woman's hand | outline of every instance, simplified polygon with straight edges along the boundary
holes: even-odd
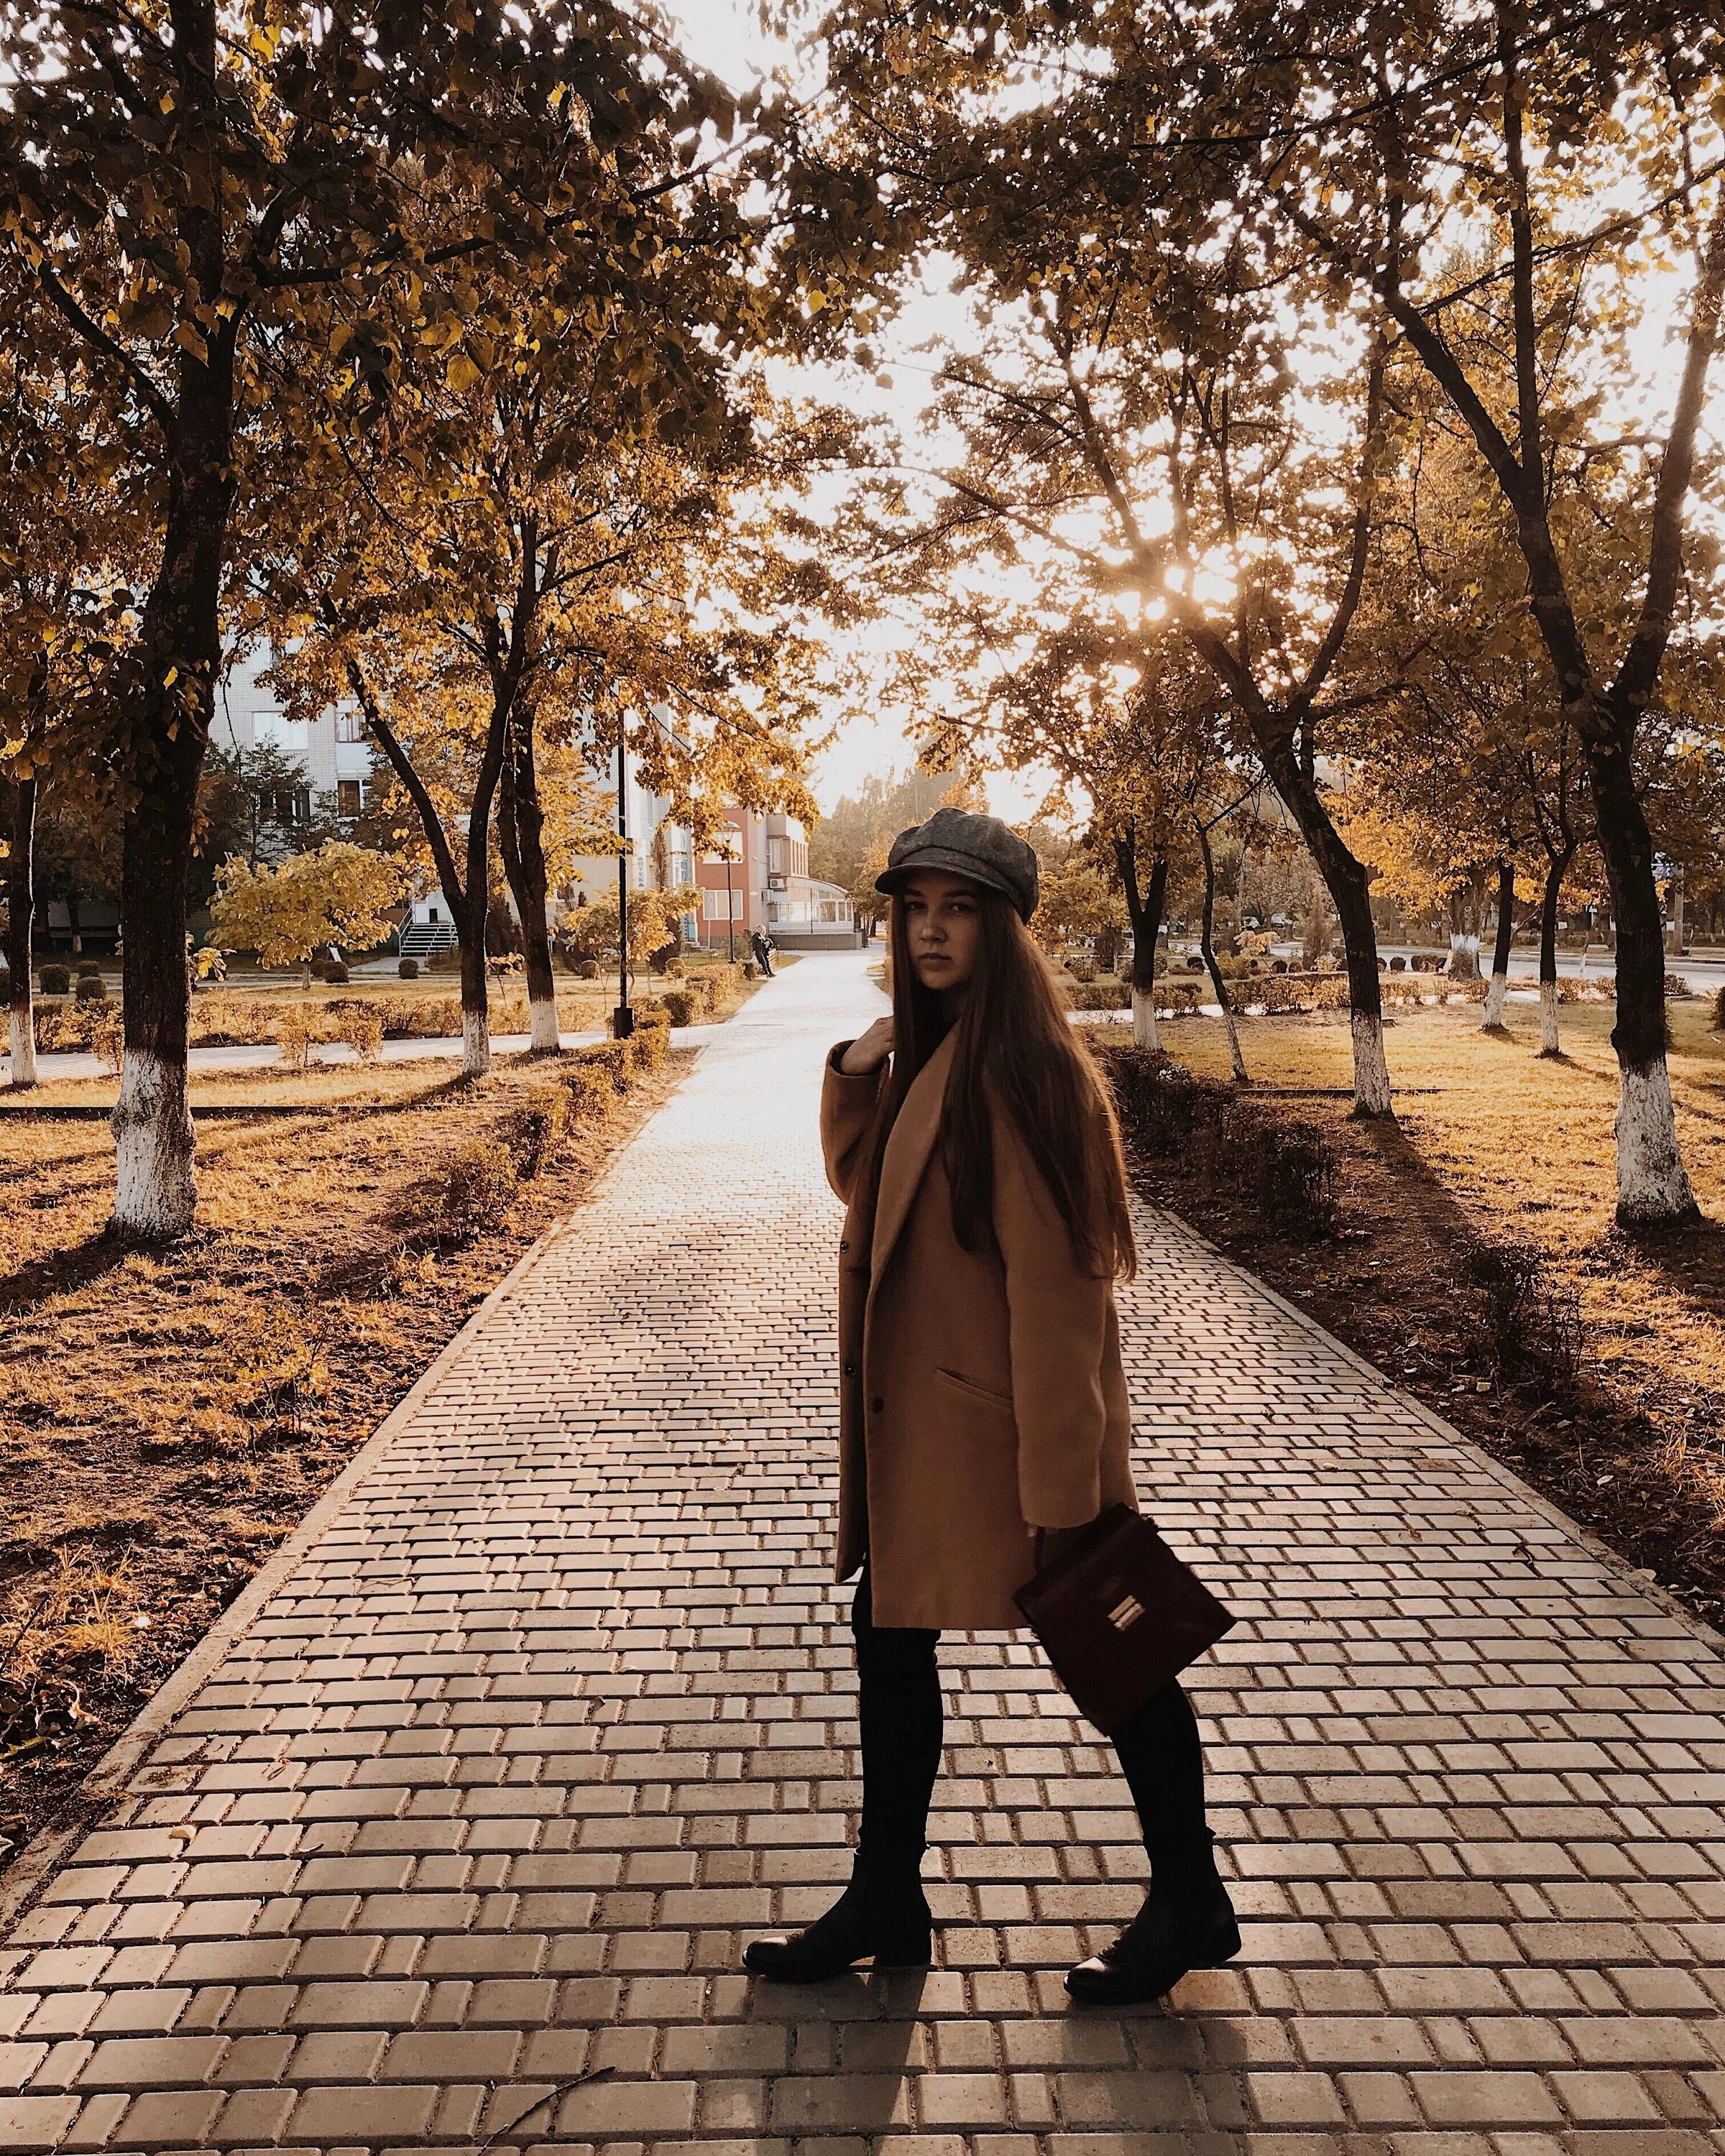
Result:
[[[893,1020],[890,1014],[876,1020],[846,1050],[839,1066],[845,1075],[866,1075],[879,1069],[893,1050]]]

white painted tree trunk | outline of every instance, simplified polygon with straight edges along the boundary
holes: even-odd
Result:
[[[560,1052],[560,1032],[555,995],[548,998],[534,998],[530,1001],[531,1026],[530,1054],[536,1055],[555,1055]]]
[[[1393,1113],[1389,1077],[1385,1057],[1381,1018],[1355,1011],[1350,1015],[1354,1071],[1354,1113],[1362,1116],[1388,1116]]]
[[[33,1088],[38,1081],[33,1015],[29,1009],[13,1008],[10,1013],[9,1035],[10,1060],[10,1084],[13,1089]]]
[[[125,1235],[150,1240],[169,1240],[191,1229],[196,1211],[195,1140],[187,1100],[185,1070],[127,1047],[123,1056],[120,1097],[110,1122],[117,1152],[114,1225]]]
[[[1250,1084],[1250,1077],[1244,1057],[1235,1014],[1231,1008],[1226,1003],[1220,1007],[1227,1033],[1233,1078],[1235,1082],[1242,1085]]]
[[[1481,940],[1477,934],[1451,932],[1450,938],[1450,972],[1452,978],[1471,981],[1480,978],[1478,957]]]
[[[1695,1215],[1696,1202],[1676,1142],[1673,1104],[1666,1060],[1661,1055],[1648,1065],[1622,1070],[1620,1102],[1615,1120],[1619,1196],[1617,1218],[1622,1224],[1666,1224]]]
[[[1132,1006],[1134,1045],[1159,1051],[1160,1046],[1155,1000],[1135,987],[1132,989]]]
[[[1540,1051],[1541,1056],[1557,1057],[1562,1053],[1559,1020],[1558,983],[1553,981],[1543,981],[1540,991],[1542,1046]]]
[[[1504,1025],[1504,1012],[1507,985],[1507,975],[1494,972],[1491,976],[1485,1001],[1482,1029],[1489,1031],[1502,1029]]]
[[[491,1065],[490,1039],[488,1019],[485,1014],[468,1011],[463,1013],[463,1047],[462,1071],[465,1077],[473,1078],[486,1075]]]

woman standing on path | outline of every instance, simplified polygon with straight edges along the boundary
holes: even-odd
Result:
[[[940,1630],[1020,1627],[1013,1591],[1109,1504],[1135,1502],[1129,1465],[1130,1423],[1111,1282],[1135,1263],[1118,1137],[1107,1102],[1025,927],[1036,902],[1037,865],[1032,849],[994,818],[945,808],[896,839],[878,886],[891,894],[893,1014],[829,1055],[820,1112],[829,1180],[849,1208],[840,1245],[840,1506],[835,1578],[862,1569],[853,1605],[864,1796],[853,1878],[837,1903],[805,1932],[752,1943],[744,1965],[780,1982],[820,1981],[870,1957],[877,1967],[927,1961],[932,1922],[919,1873],[943,1738],[937,1647]],[[1111,1947],[1066,1976],[1075,1999],[1109,2005],[1161,1996],[1187,1971],[1230,1959],[1241,1942],[1205,1824],[1199,1733],[1189,1702],[1173,1683],[1122,1727],[1113,1739],[1142,1823],[1153,1878],[1145,1907]]]

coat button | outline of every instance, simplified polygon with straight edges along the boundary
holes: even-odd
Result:
[[[841,1238],[839,1247],[841,1254],[848,1252],[849,1245],[848,1240]]]
[[[846,1363],[842,1367],[842,1374],[848,1378],[855,1376],[858,1373],[858,1366],[853,1363]]]
[[[877,1397],[870,1400],[870,1411],[877,1414],[884,1411],[885,1404],[884,1399]]]

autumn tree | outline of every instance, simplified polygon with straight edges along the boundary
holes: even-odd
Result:
[[[1375,330],[1415,360],[1466,434],[1522,564],[1551,696],[1579,742],[1617,926],[1618,1212],[1629,1225],[1680,1222],[1696,1209],[1676,1136],[1666,1058],[1663,942],[1656,845],[1637,780],[1639,755],[1686,585],[1711,550],[1688,529],[1687,511],[1725,289],[1725,193],[1718,115],[1725,90],[1725,27],[1716,12],[1676,3],[1585,11],[1507,0],[1476,9],[1436,1],[1398,11],[1250,0],[1222,14],[1177,4],[1145,35],[1135,9],[1108,7],[1091,29],[1100,78],[1093,167],[1131,197],[1178,208],[1196,232],[1226,203],[1266,232],[1305,286],[1369,310]],[[1625,553],[1625,578],[1603,611],[1586,603],[1555,506],[1583,478]],[[1676,351],[1663,379],[1644,366],[1629,327],[1640,287],[1656,285]]]
[[[660,271],[573,320],[559,294],[503,275],[471,279],[463,350],[405,373],[382,437],[351,405],[352,371],[338,354],[326,375],[331,414],[321,511],[269,565],[263,587],[279,653],[271,675],[300,716],[345,696],[353,701],[418,814],[461,936],[465,1067],[475,1075],[490,1060],[485,942],[492,825],[522,932],[535,1051],[555,1052],[558,1041],[548,921],[549,858],[539,773],[545,757],[588,762],[593,783],[579,793],[583,852],[614,850],[597,825],[595,789],[614,768],[619,738],[643,777],[695,822],[696,774],[757,804],[803,808],[801,733],[811,706],[796,686],[825,578],[810,548],[786,552],[778,534],[779,433],[699,324],[747,310],[748,235],[721,204],[701,203],[685,218],[667,198],[653,212]],[[439,732],[447,723],[468,742],[462,785],[448,791],[456,763]]]
[[[526,12],[483,0],[453,16],[376,0],[329,7],[172,0],[144,12],[70,2],[52,12],[20,4],[0,12],[0,54],[11,88],[0,131],[0,233],[146,429],[157,522],[136,647],[109,681],[109,761],[127,800],[123,847],[126,1056],[117,1111],[116,1224],[131,1235],[173,1236],[194,1216],[193,1137],[186,1098],[185,889],[222,639],[221,603],[250,538],[258,431],[266,413],[275,440],[313,440],[328,417],[317,388],[273,363],[285,336],[350,348],[359,397],[385,410],[406,349],[456,353],[465,333],[465,300],[475,265],[506,259],[519,276],[559,285],[574,311],[651,267],[643,214],[696,156],[702,122],[727,117],[717,94],[675,65],[650,28],[620,7],[552,1]]]
[[[1037,578],[1054,557],[1086,567],[1096,601],[1112,598],[1174,628],[1209,671],[1323,874],[1343,930],[1350,984],[1357,1112],[1391,1112],[1368,877],[1330,815],[1320,765],[1374,534],[1374,492],[1393,452],[1395,418],[1384,396],[1385,341],[1354,308],[1288,288],[1286,250],[1271,245],[1258,218],[1184,187],[1139,187],[1120,141],[1156,137],[1155,110],[1117,103],[1142,85],[1124,52],[1115,71],[1072,65],[1074,12],[1055,0],[999,14],[931,5],[888,21],[865,0],[841,0],[824,18],[834,81],[844,89],[842,131],[858,159],[890,164],[900,213],[920,216],[925,243],[963,261],[970,313],[942,357],[936,422],[966,450],[932,475],[938,501],[907,576],[968,575],[978,588]],[[1081,43],[1128,42],[1136,10],[1109,5],[1086,19]]]
[[[235,857],[219,872],[212,910],[212,938],[223,952],[254,951],[266,968],[300,965],[305,985],[311,986],[310,958],[327,944],[366,948],[381,941],[394,926],[388,910],[403,896],[405,881],[402,864],[347,842],[331,841],[313,851],[295,855],[275,867],[254,868]]]

